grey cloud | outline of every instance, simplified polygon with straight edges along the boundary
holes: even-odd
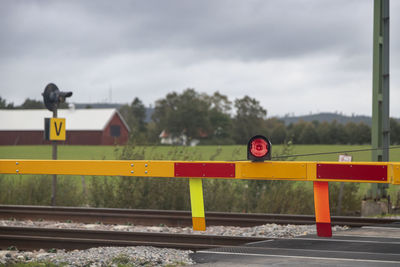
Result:
[[[371,102],[359,104],[335,92],[360,95],[359,99],[370,97],[370,81],[372,70],[372,25],[373,1],[355,0],[215,0],[202,1],[154,0],[139,1],[77,0],[68,1],[2,0],[0,4],[0,57],[0,95],[11,101],[23,101],[24,97],[39,98],[40,92],[50,79],[62,88],[74,90],[74,101],[99,101],[107,97],[109,88],[113,87],[113,100],[130,102],[137,95],[148,105],[172,90],[182,90],[187,87],[194,87],[200,91],[219,90],[233,98],[248,94],[258,95],[268,92],[263,103],[271,114],[316,110],[326,111],[332,107],[346,112],[369,113],[370,109],[362,108]],[[394,72],[400,69],[396,60],[400,46],[398,31],[400,20],[396,14],[400,7],[399,1],[391,1],[392,91],[396,90],[400,81]],[[104,96],[93,97],[95,91],[102,92]]]
[[[263,60],[271,58],[292,57],[339,49],[350,54],[366,50],[364,28],[371,28],[366,22],[372,10],[372,4],[365,1],[293,1],[280,1],[279,5],[274,1],[116,1],[23,1],[12,4],[10,0],[3,5],[0,32],[3,40],[0,51],[1,55],[47,54],[51,56],[60,56],[93,57],[127,51],[146,51],[168,49],[190,50],[202,58],[235,58],[241,60]]]

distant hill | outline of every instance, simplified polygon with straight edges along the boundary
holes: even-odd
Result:
[[[341,114],[333,113],[320,113],[316,114],[313,114],[300,116],[296,116],[290,117],[291,116],[280,117],[278,118],[284,121],[287,126],[291,123],[295,123],[301,120],[308,122],[316,121],[323,122],[325,122],[324,121],[329,123],[334,121],[335,120],[340,123],[343,124],[350,122],[358,123],[363,122],[368,125],[371,125],[372,119],[371,117],[362,115],[346,116]]]

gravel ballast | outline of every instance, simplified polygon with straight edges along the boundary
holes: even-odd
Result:
[[[26,251],[10,250],[0,250],[0,265],[21,262],[49,262],[57,265],[82,266],[116,266],[120,265],[137,266],[172,266],[191,265],[195,263],[188,256],[193,251],[137,246],[135,247],[103,247],[72,251],[58,250],[46,251],[42,250],[30,252]],[[126,225],[114,225],[92,224],[46,221],[32,221],[0,220],[0,226],[40,227],[41,228],[78,229],[116,231],[139,232],[156,232],[171,233],[232,236],[245,236],[273,238],[291,238],[303,235],[316,233],[315,225],[286,225],[268,224],[259,226],[251,227],[215,226],[209,226],[205,232],[194,231],[189,227],[146,226]],[[347,227],[334,226],[331,230],[336,231],[345,230]]]

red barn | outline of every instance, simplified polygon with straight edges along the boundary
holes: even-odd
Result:
[[[121,115],[116,109],[59,109],[57,117],[66,119],[66,140],[59,143],[73,145],[112,145],[117,144],[122,145],[127,143],[130,129]],[[50,144],[50,142],[44,140],[44,118],[48,118],[52,117],[52,112],[45,110],[0,110],[0,145],[27,145]]]

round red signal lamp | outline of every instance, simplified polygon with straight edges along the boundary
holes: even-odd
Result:
[[[265,140],[261,138],[258,138],[253,140],[252,139],[250,153],[253,155],[257,157],[261,157],[265,156],[268,152],[269,151],[268,144]]]
[[[266,137],[259,135],[258,135],[251,138],[248,143],[248,152],[247,150],[248,159],[252,161],[261,161],[268,160],[270,159],[271,149],[271,143]]]

